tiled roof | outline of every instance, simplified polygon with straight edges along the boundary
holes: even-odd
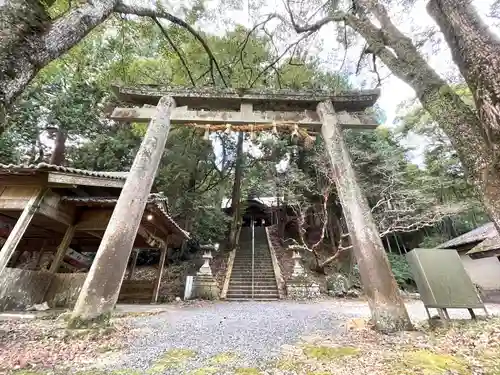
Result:
[[[92,196],[88,197],[74,196],[64,196],[61,198],[63,201],[75,203],[75,205],[96,206],[104,206],[108,205],[112,206],[116,204],[118,197],[106,197]],[[158,203],[162,202],[166,203],[168,202],[168,198],[159,193],[152,193],[148,195],[147,203]]]
[[[186,238],[190,238],[189,232],[188,232],[181,228],[169,214],[167,205],[168,199],[167,197],[160,193],[152,193],[148,196],[147,205],[148,208],[152,208],[160,212],[175,229]],[[117,197],[90,197],[68,196],[63,196],[61,199],[66,202],[70,202],[76,205],[89,207],[94,206],[103,207],[108,206],[113,206],[117,203],[118,199]]]
[[[493,222],[489,222],[473,230],[437,246],[436,248],[446,249],[450,249],[475,242],[479,242],[484,240],[498,235],[497,231]]]
[[[467,255],[476,254],[482,253],[490,251],[499,250],[500,248],[500,236],[496,235],[496,236],[488,238],[483,241],[474,247],[469,251],[468,250]]]
[[[127,176],[128,172],[122,172],[92,171],[79,169],[44,163],[37,164],[0,164],[0,173],[27,173],[39,171],[58,172],[86,176],[107,178],[121,180],[125,180]]]

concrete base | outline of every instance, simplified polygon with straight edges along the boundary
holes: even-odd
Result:
[[[211,276],[198,275],[194,277],[193,286],[192,297],[195,298],[211,300],[215,300],[220,298],[220,290],[215,279]]]

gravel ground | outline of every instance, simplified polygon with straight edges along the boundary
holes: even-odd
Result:
[[[265,302],[220,302],[198,307],[174,307],[161,314],[133,319],[138,335],[122,353],[99,365],[107,370],[116,369],[138,370],[151,374],[221,374],[220,366],[234,369],[251,368],[264,368],[266,364],[280,355],[283,345],[291,345],[297,342],[302,336],[320,332],[324,334],[340,334],[344,331],[343,324],[350,319],[370,316],[367,304],[361,301],[336,301],[329,300],[316,302],[299,302],[287,301]],[[413,321],[426,319],[425,310],[419,301],[408,302],[408,309]],[[168,354],[176,349],[184,349],[181,354],[188,357],[179,367],[176,358],[170,358]],[[467,310],[459,312],[451,312],[452,318],[467,317]],[[488,310],[494,314],[500,313],[500,305],[490,305]],[[214,370],[214,357],[221,359],[217,364],[217,372],[209,372]],[[222,363],[221,357],[230,357],[230,361]],[[150,370],[157,364],[155,371]]]

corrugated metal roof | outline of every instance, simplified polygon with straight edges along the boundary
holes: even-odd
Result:
[[[455,248],[464,245],[485,240],[485,239],[493,237],[498,235],[497,231],[493,222],[489,222],[473,230],[437,246],[435,248],[448,249]]]
[[[38,164],[0,164],[0,173],[27,173],[39,171],[57,172],[87,176],[96,177],[107,178],[121,180],[125,180],[129,172],[114,172],[102,171],[104,172],[78,169],[74,168],[44,163],[40,163]]]

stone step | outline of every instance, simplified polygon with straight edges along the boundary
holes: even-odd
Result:
[[[245,290],[251,290],[252,288],[251,282],[247,283],[229,284],[229,290],[234,290],[238,289]],[[254,290],[261,290],[265,291],[272,290],[276,290],[277,288],[276,283],[273,284],[271,283],[267,284],[254,284]]]
[[[273,280],[276,281],[276,277],[273,275],[254,275],[254,280],[265,281],[269,280]],[[239,275],[233,274],[235,275],[231,275],[231,280],[252,280],[252,275]]]
[[[276,280],[275,275],[273,274],[254,274],[253,277],[255,279],[264,280],[262,281],[271,280]],[[230,275],[231,280],[236,279],[246,279],[251,280],[252,278],[252,274],[251,273],[247,274],[239,273],[234,273]]]
[[[228,290],[227,297],[231,298],[232,297],[239,296],[248,297],[252,297],[252,295],[251,290]],[[254,290],[254,292],[253,296],[256,297],[270,297],[279,296],[277,289],[276,290],[268,291],[262,291]]]
[[[235,294],[229,295],[229,292],[225,299],[229,300],[252,300],[252,295],[250,294]],[[270,295],[260,295],[254,294],[253,299],[254,300],[275,300],[279,299],[279,295],[277,292],[276,294]]]
[[[226,297],[227,302],[228,301],[241,302],[262,301],[261,302],[271,301],[275,301],[279,299],[279,297],[269,298],[253,298],[239,297],[229,298]]]
[[[228,292],[235,293],[252,293],[252,286],[250,285],[234,287],[233,288],[230,284],[228,291]],[[259,286],[258,289],[255,285],[254,288],[254,293],[260,293],[258,294],[267,293],[274,293],[278,291],[278,289],[275,284],[275,286],[265,286],[267,287]]]
[[[250,267],[244,267],[240,268],[234,268],[232,269],[232,273],[244,273],[252,274],[252,268]],[[259,268],[255,267],[254,270],[254,274],[261,273],[267,273],[275,275],[274,274],[274,270],[271,268]]]

